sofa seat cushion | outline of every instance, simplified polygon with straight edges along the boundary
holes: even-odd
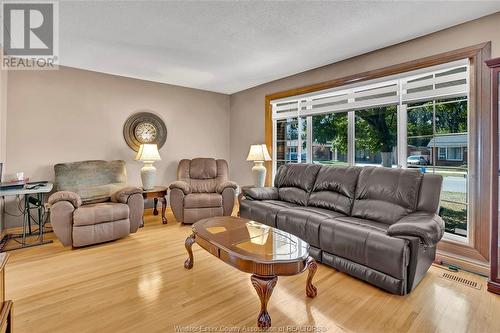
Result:
[[[344,258],[386,274],[398,279],[406,279],[406,273],[409,260],[409,248],[408,241],[403,239],[389,236],[385,233],[387,226],[379,222],[349,217],[339,217],[341,218],[326,219],[321,222],[320,231],[320,246],[322,250],[340,257]]]
[[[318,247],[320,246],[319,239],[321,221],[330,218],[345,216],[343,214],[333,211],[325,209],[313,207],[298,207],[282,210],[277,214],[276,223],[277,228],[290,233],[308,242],[311,246]]]
[[[386,233],[386,232],[389,227],[389,226],[383,223],[371,220],[353,217],[348,216],[344,216],[342,217],[336,217],[336,220],[348,223],[354,224],[361,225],[368,228],[372,228],[381,232]]]
[[[222,196],[218,193],[192,193],[185,196],[184,201],[184,208],[201,208],[222,207]]]
[[[240,204],[240,217],[248,219],[263,223],[272,227],[276,227],[276,216],[280,211],[300,206],[292,203],[282,201],[274,200],[265,200],[261,201],[253,200],[242,200]]]
[[[102,223],[120,220],[124,220],[129,218],[129,207],[127,204],[110,202],[105,202],[107,203],[102,203],[86,205],[81,206],[73,212],[73,226],[79,226],[92,225]]]

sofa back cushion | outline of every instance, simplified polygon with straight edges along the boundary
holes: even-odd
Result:
[[[418,201],[422,175],[419,170],[401,169],[395,169],[379,167],[364,167],[360,172],[356,189],[356,193],[351,215],[357,217],[368,219],[388,224],[393,224],[403,217],[416,210]]]
[[[69,191],[77,193],[81,198],[84,204],[109,201],[112,194],[126,186],[127,177],[126,174],[125,162],[121,160],[110,161],[96,160],[56,164],[54,167],[55,175],[55,185],[57,191]]]
[[[278,189],[279,199],[285,201],[305,206],[308,202],[309,194],[312,190],[318,173],[321,167],[320,165],[310,164],[285,164],[280,167],[277,172],[275,178],[275,185]]]
[[[216,178],[217,176],[217,164],[215,159],[211,158],[195,158],[190,161],[189,173],[190,179],[200,179],[200,180]]]
[[[428,173],[424,174],[422,179],[421,184],[418,203],[417,208],[418,211],[425,211],[433,214],[438,212],[440,204],[440,198],[442,186],[443,178],[441,175]]]
[[[314,186],[309,198],[308,205],[311,206],[324,208],[342,213],[348,215],[350,215],[355,196],[356,188],[358,177],[362,169],[361,167],[342,167],[322,166],[317,175]]]

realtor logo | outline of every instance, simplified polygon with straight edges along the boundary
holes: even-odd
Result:
[[[58,10],[56,2],[3,2],[2,5],[2,45],[4,53],[2,57],[2,69],[57,69],[58,49]]]

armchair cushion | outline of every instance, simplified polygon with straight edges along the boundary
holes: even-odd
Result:
[[[418,211],[404,217],[394,224],[389,227],[386,233],[391,236],[415,236],[420,238],[425,245],[433,246],[443,237],[444,231],[444,223],[440,216],[428,212]]]
[[[279,200],[278,189],[274,187],[261,187],[263,188],[255,187],[251,187],[253,188],[249,188],[243,189],[243,195],[246,197],[256,200]]]
[[[82,201],[80,197],[77,193],[68,191],[59,191],[55,193],[54,193],[49,197],[48,201],[49,205],[53,205],[57,202],[64,201],[70,202],[76,209],[82,205]]]
[[[200,208],[221,207],[222,205],[222,196],[217,193],[192,193],[185,196],[184,201],[184,208]]]
[[[138,187],[126,187],[114,193],[111,197],[111,201],[118,203],[122,203],[127,204],[128,202],[129,197],[134,194],[141,194],[142,196],[142,189]]]
[[[169,186],[170,189],[179,189],[186,195],[191,193],[192,191],[191,187],[187,182],[183,181],[173,181]]]
[[[123,203],[107,202],[105,203],[94,204],[86,205],[82,206],[75,210],[73,214],[73,225],[76,226],[93,225],[101,223],[118,221],[121,220],[129,220],[129,206]]]
[[[215,159],[211,158],[196,158],[191,160],[190,165],[189,173],[191,178],[196,179],[211,179],[217,177],[217,163]]]
[[[220,193],[221,193],[227,188],[231,188],[235,190],[236,190],[238,186],[237,185],[235,182],[231,181],[225,181],[223,182],[218,184],[217,188],[217,192]]]

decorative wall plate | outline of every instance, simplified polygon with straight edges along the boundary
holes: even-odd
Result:
[[[123,135],[125,140],[129,147],[136,151],[138,151],[140,145],[148,143],[156,143],[159,149],[165,144],[167,136],[167,129],[165,124],[161,118],[150,112],[140,112],[130,116],[126,121],[123,128]]]

